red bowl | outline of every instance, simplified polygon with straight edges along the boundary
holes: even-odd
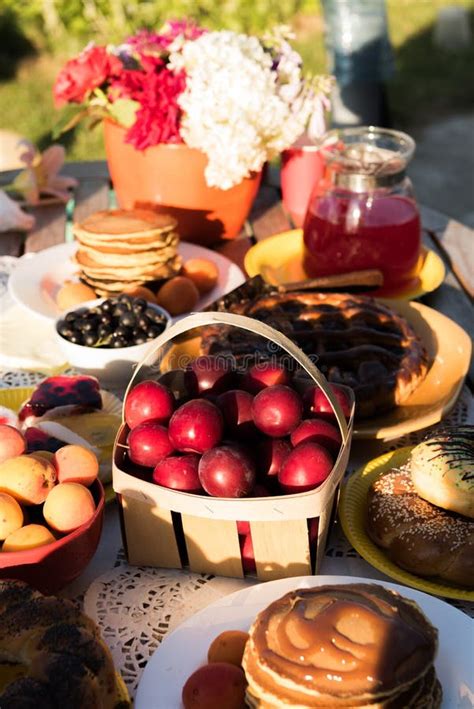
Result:
[[[0,579],[13,579],[22,580],[45,594],[54,594],[80,575],[87,565],[96,551],[102,530],[105,500],[103,487],[98,479],[89,487],[96,504],[96,509],[92,518],[86,523],[67,535],[52,543],[32,549],[18,552],[0,552]]]

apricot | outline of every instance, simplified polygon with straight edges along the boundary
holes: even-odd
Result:
[[[246,643],[249,637],[248,633],[237,630],[230,630],[223,632],[216,637],[211,644],[208,651],[208,662],[226,662],[240,667]]]
[[[99,472],[99,463],[96,455],[90,449],[79,445],[71,444],[62,447],[55,452],[53,462],[57,472],[59,483],[70,482],[79,483],[88,487],[92,484],[97,477]]]
[[[56,540],[51,531],[42,525],[36,524],[30,524],[16,530],[9,535],[5,540],[2,548],[2,552],[16,552],[31,549],[49,544]]]
[[[194,258],[186,261],[181,270],[182,275],[192,280],[196,286],[200,294],[205,294],[214,288],[218,281],[219,273],[217,266],[213,261],[201,258]]]
[[[185,709],[243,709],[245,705],[245,692],[247,684],[243,670],[230,663],[217,662],[200,667],[187,680],[182,691],[182,701]]]
[[[0,424],[0,463],[3,463],[7,459],[22,455],[26,450],[26,440],[22,433],[17,429],[15,427],[8,424]]]
[[[24,521],[24,517],[22,509],[18,502],[10,495],[6,493],[0,493],[0,540],[5,540],[10,534],[14,532],[22,526]]]
[[[186,277],[182,276],[175,276],[163,284],[156,294],[158,304],[174,316],[191,311],[197,304],[199,297],[199,292],[193,281]]]
[[[142,298],[151,303],[157,304],[157,300],[155,294],[148,288],[144,286],[130,286],[123,289],[123,293],[139,298]]]
[[[91,492],[81,484],[73,482],[64,482],[54,487],[49,493],[43,507],[43,516],[49,526],[55,531],[65,534],[73,531],[90,520],[94,514],[95,510],[95,503]]]
[[[22,504],[31,505],[43,503],[56,482],[56,471],[53,465],[44,459],[27,455],[22,455],[7,460],[0,464],[0,492],[5,492],[9,494]]]
[[[93,300],[97,298],[95,291],[88,285],[78,282],[66,282],[59,290],[56,295],[56,304],[60,310],[66,310],[87,301]]]

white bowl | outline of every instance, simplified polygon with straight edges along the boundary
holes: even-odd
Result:
[[[142,344],[119,348],[96,347],[76,344],[69,341],[60,335],[57,330],[58,323],[63,320],[68,313],[80,310],[85,307],[93,307],[103,302],[106,298],[100,298],[82,303],[64,311],[55,323],[55,335],[64,357],[71,366],[82,373],[94,376],[105,386],[120,387],[125,388],[132,375],[134,366],[142,361],[149,349],[153,346],[154,340],[150,340]],[[166,319],[165,329],[171,325],[172,319],[170,314],[158,305],[148,303],[149,307],[163,314]]]

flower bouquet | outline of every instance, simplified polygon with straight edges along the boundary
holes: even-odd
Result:
[[[330,83],[327,77],[307,77],[303,75],[301,57],[290,47],[287,30],[280,29],[262,38],[226,31],[208,31],[190,22],[169,22],[159,33],[142,30],[118,46],[87,46],[79,56],[69,61],[59,74],[54,87],[55,105],[65,108],[58,130],[66,130],[86,116],[105,121],[105,140],[107,157],[119,204],[129,207],[141,203],[153,203],[183,218],[186,209],[192,209],[196,230],[202,229],[197,212],[204,212],[207,223],[222,220],[222,215],[215,217],[214,202],[219,192],[228,212],[233,189],[237,189],[237,202],[243,201],[242,184],[250,187],[243,213],[231,229],[223,222],[219,236],[234,236],[239,230],[250,208],[264,164],[293,144],[308,127],[314,132],[324,132],[324,115]],[[195,162],[198,166],[204,200],[200,205],[194,178],[191,199],[185,204],[186,176]],[[122,187],[116,158],[120,155],[125,167],[127,187]],[[154,170],[151,161],[161,156],[161,165]],[[170,194],[170,183],[180,191],[182,196]],[[146,186],[149,177],[156,183],[154,187]],[[132,165],[132,156],[139,164],[137,171]]]

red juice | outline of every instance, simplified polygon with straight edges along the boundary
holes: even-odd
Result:
[[[319,197],[314,194],[304,222],[304,241],[305,245],[304,268],[310,277],[322,276],[373,268],[381,269],[384,276],[384,287],[378,292],[386,294],[398,292],[416,284],[421,243],[421,227],[419,214],[415,201],[408,197],[384,193],[358,193],[339,190]]]

